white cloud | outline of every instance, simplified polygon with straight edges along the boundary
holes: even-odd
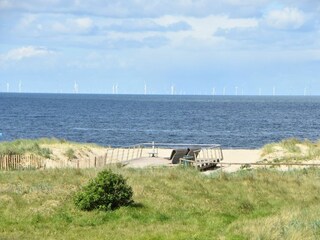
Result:
[[[166,36],[170,38],[173,44],[177,46],[183,44],[186,40],[191,39],[195,40],[199,43],[201,42],[206,45],[211,44],[215,45],[222,40],[213,35],[217,30],[222,29],[247,28],[252,28],[258,26],[258,20],[251,18],[231,18],[222,15],[218,16],[211,15],[206,17],[201,18],[189,17],[185,17],[167,16],[157,19],[156,22],[160,24],[169,24],[173,22],[182,21],[186,23],[191,26],[191,29],[187,31],[167,33]]]
[[[79,18],[74,20],[74,21],[77,26],[78,27],[85,30],[89,29],[93,26],[93,22],[90,18],[86,17],[84,18]]]
[[[94,23],[92,19],[88,17],[84,17],[82,18],[71,18],[65,19],[51,23],[51,28],[54,32],[70,34],[80,34],[89,32],[94,26]]]
[[[298,29],[303,26],[306,20],[306,16],[303,12],[296,8],[291,8],[287,7],[280,10],[273,10],[268,13],[265,17],[265,21],[267,25],[273,28],[280,29]]]
[[[1,55],[1,60],[4,61],[19,61],[26,58],[41,57],[49,55],[53,53],[54,52],[43,47],[25,46],[27,47],[24,47],[13,49],[8,52],[5,54]]]

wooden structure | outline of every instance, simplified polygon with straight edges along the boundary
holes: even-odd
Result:
[[[209,168],[214,167],[223,160],[223,156],[222,149],[220,145],[212,145],[214,146],[206,147],[202,147],[199,149],[191,151],[186,155],[179,159],[179,163],[183,165],[190,166],[194,167],[200,170],[203,170]]]
[[[13,170],[32,169],[39,169],[44,167],[44,159],[38,156],[32,155],[0,155],[0,170]]]

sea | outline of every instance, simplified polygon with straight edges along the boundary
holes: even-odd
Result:
[[[221,144],[223,148],[243,148],[252,149],[259,148],[268,143],[288,138],[310,139],[314,141],[320,139],[320,96],[198,96],[176,95],[124,95],[54,94],[0,93],[0,141],[9,141],[22,138],[26,139],[43,138],[56,138],[87,143],[95,143],[107,146],[129,146],[134,144],[155,142],[160,143],[213,144]]]

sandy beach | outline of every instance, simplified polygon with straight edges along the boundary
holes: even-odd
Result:
[[[223,163],[255,163],[261,160],[261,150],[245,149],[225,149],[227,150],[223,150],[223,152],[224,158]],[[241,165],[223,165],[223,170],[228,172],[232,172],[236,171],[240,169]]]

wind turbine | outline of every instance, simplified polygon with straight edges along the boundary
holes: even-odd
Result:
[[[77,94],[79,90],[78,87],[78,85],[76,81],[74,81],[74,93],[76,93]]]
[[[226,87],[224,87],[223,90],[223,96],[227,95],[226,94]]]
[[[277,95],[276,94],[276,89],[277,88],[273,87],[273,96]]]
[[[147,85],[148,84],[144,83],[144,94],[147,95]]]
[[[10,85],[7,81],[6,86],[6,92],[8,93],[10,89]]]
[[[20,80],[19,83],[18,87],[19,89],[19,93],[23,92],[22,91],[22,84]]]
[[[236,86],[235,88],[236,92],[236,97],[238,94],[238,87]]]
[[[214,97],[215,93],[215,88],[213,88],[212,90],[212,94]]]
[[[174,95],[175,91],[175,89],[174,85],[171,85],[171,95]]]
[[[261,96],[262,90],[263,89],[259,88],[259,96]]]

